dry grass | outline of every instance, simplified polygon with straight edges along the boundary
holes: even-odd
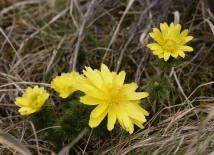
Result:
[[[191,35],[195,37],[191,44],[194,49],[194,53],[188,53],[186,57],[185,62],[166,73],[172,80],[172,90],[168,98],[157,103],[150,116],[144,130],[138,130],[128,137],[122,130],[117,132],[118,134],[111,138],[111,142],[102,140],[93,140],[89,137],[84,136],[86,131],[80,133],[74,141],[68,147],[78,154],[124,154],[184,154],[193,155],[198,154],[202,155],[214,153],[214,107],[214,14],[211,0],[197,0],[193,1],[177,0],[173,1],[169,0],[148,0],[144,1],[138,0],[69,0],[0,0],[0,131],[15,136],[19,141],[36,154],[56,154],[52,143],[38,139],[39,132],[44,132],[48,130],[36,131],[33,123],[26,117],[19,116],[13,100],[28,86],[38,84],[48,88],[51,79],[62,72],[76,70],[80,71],[86,64],[98,69],[102,62],[106,64],[114,71],[127,70],[127,82],[135,80],[142,88],[150,78],[159,74],[160,67],[154,65],[155,58],[145,46],[150,41],[148,35],[152,27],[158,26],[160,22],[171,21],[180,22],[184,28],[189,28]],[[0,154],[17,154],[15,149],[11,149],[6,145],[0,145]],[[155,102],[150,97],[146,105],[150,110]],[[97,150],[90,149],[90,146],[95,146]],[[56,106],[52,98],[51,105]],[[65,154],[65,147],[61,154]],[[29,138],[29,133],[33,134]]]

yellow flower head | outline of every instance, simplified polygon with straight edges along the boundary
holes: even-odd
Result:
[[[103,119],[104,119],[107,114],[108,116],[107,128],[110,132],[114,127],[116,120],[117,120],[123,128],[131,134],[134,130],[133,124],[135,124],[141,128],[144,128],[142,124],[147,121],[145,117],[150,114],[139,105],[140,99],[147,97],[149,94],[146,92],[134,92],[139,86],[135,83],[124,84],[125,76],[125,72],[121,71],[118,75],[116,72],[110,72],[106,65],[102,64],[101,67],[101,71],[97,70],[98,69],[93,70],[89,67],[85,67],[85,69],[82,73],[86,76],[83,76],[79,79],[79,83],[76,85],[78,89],[85,93],[85,96],[81,97],[80,100],[83,103],[89,105],[97,105],[95,109],[90,114],[89,126],[93,128],[98,126]]]
[[[73,72],[69,73],[62,73],[62,75],[61,76],[57,76],[52,80],[51,84],[51,88],[52,88],[57,92],[58,92],[60,97],[65,98],[66,98],[72,94],[77,90],[74,86],[75,82],[76,84],[77,79],[80,75],[76,72]]]
[[[188,32],[188,30],[186,29],[181,32],[181,25],[179,24],[178,23],[175,27],[174,23],[171,23],[169,27],[167,23],[160,23],[160,30],[156,28],[153,28],[153,32],[152,32],[149,34],[157,43],[146,44],[148,45],[146,46],[152,50],[154,55],[156,55],[160,58],[164,58],[165,62],[166,61],[170,58],[170,55],[175,58],[179,57],[178,56],[178,55],[182,57],[183,59],[185,56],[184,50],[189,52],[193,51],[193,48],[189,46],[186,46],[185,44],[193,39],[193,37],[191,36],[187,36]]]
[[[38,86],[33,87],[35,88],[28,87],[23,94],[22,97],[17,97],[15,101],[15,104],[20,107],[19,112],[22,115],[28,115],[35,112],[39,111],[40,109],[48,98],[49,96],[49,95],[43,87],[39,88]]]

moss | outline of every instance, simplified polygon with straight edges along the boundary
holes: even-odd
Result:
[[[183,61],[181,58],[176,59],[172,58],[171,58],[166,62],[162,59],[156,59],[158,60],[154,61],[154,65],[158,67],[159,67],[162,72],[167,73],[171,71],[172,67],[176,67],[184,62]]]
[[[51,142],[56,146],[56,150],[59,151],[63,146],[68,144],[74,140],[79,134],[80,132],[86,128],[89,128],[88,121],[89,123],[89,117],[91,112],[94,107],[92,106],[85,105],[80,102],[79,101],[79,97],[83,94],[78,92],[78,93],[67,99],[62,99],[57,97],[56,99],[59,105],[57,107],[55,112],[52,107],[49,105],[44,106],[41,111],[38,112],[31,116],[31,118],[34,124],[35,124],[36,130],[40,130],[49,127],[56,126],[60,126],[55,128],[51,128],[45,131],[40,133],[39,135],[43,140],[47,140]],[[104,120],[98,127],[93,130],[92,138],[99,138],[106,139],[107,136],[108,138],[110,134],[111,133],[107,131],[106,126],[106,120]],[[89,136],[89,134],[85,136]]]
[[[150,78],[148,81],[147,85],[145,87],[146,91],[148,91],[150,95],[150,97],[154,100],[158,100],[158,101],[166,99],[168,99],[169,95],[169,94],[171,87],[169,80],[166,80],[168,79],[162,77],[156,76],[157,77]]]
[[[44,128],[49,127],[54,125],[55,121],[57,118],[56,113],[54,112],[52,107],[48,104],[46,104],[46,105],[42,107],[42,109],[38,112],[32,115],[31,114],[31,119],[35,125],[36,129],[39,130]]]
[[[73,100],[71,101],[67,101],[61,104],[58,108],[60,111],[64,111],[63,112],[60,117],[56,122],[57,123],[55,124],[60,126],[60,128],[56,128],[54,132],[55,132],[54,137],[52,137],[54,141],[58,142],[57,143],[56,145],[60,145],[64,142],[65,143],[69,143],[76,137],[77,137],[80,132],[84,129],[88,127],[88,123],[90,111],[91,111],[89,108],[78,101],[77,100]]]

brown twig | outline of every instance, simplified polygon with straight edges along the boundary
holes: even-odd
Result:
[[[97,0],[92,0],[89,5],[87,11],[84,15],[83,18],[82,23],[78,32],[78,39],[74,50],[74,54],[72,58],[71,56],[70,62],[69,62],[71,70],[74,71],[76,70],[77,59],[80,46],[81,41],[82,43],[84,31],[85,26],[90,14],[91,14],[92,10],[93,7],[96,1]]]

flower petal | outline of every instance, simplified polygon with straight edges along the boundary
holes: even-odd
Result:
[[[188,36],[186,37],[178,43],[181,45],[183,45],[192,40],[194,38],[192,36]]]
[[[124,71],[122,71],[117,75],[115,75],[114,84],[119,85],[117,86],[122,87],[123,86],[126,74]]]
[[[179,24],[178,23],[175,27],[174,32],[175,30],[174,36],[176,40],[177,38],[180,33],[181,29],[181,25]]]
[[[163,51],[153,51],[152,53],[155,55],[159,55],[163,53]]]
[[[27,106],[30,104],[28,100],[25,98],[21,97],[17,97],[15,101],[15,104],[20,107]]]
[[[116,120],[116,111],[117,111],[114,106],[113,104],[109,109],[108,113],[108,117],[107,128],[110,132],[114,127]]]
[[[167,61],[169,59],[170,55],[170,53],[169,52],[165,52],[164,55],[164,61]]]
[[[164,53],[161,53],[159,54],[158,55],[159,58],[164,58]]]
[[[134,104],[134,106],[135,106],[139,109],[140,109],[142,113],[146,116],[149,116],[149,113],[143,108],[139,105],[138,104]]]
[[[188,30],[186,29],[182,31],[179,37],[180,40],[185,38],[188,33]]]
[[[160,23],[160,27],[164,40],[166,38],[168,34],[169,28],[167,23]]]
[[[82,104],[93,105],[102,104],[105,102],[101,100],[87,95],[86,95],[82,97],[80,97],[80,102],[84,103]]]
[[[112,82],[113,77],[107,66],[104,64],[102,64],[101,67],[101,74],[103,79],[106,85],[107,84],[111,84]]]
[[[133,103],[128,102],[130,103],[124,103],[125,106],[124,107],[125,110],[129,116],[130,117],[137,120],[142,122],[146,122],[145,116],[143,111],[140,109],[144,109],[139,106],[135,106],[137,105]]]
[[[177,58],[178,56],[178,52],[176,51],[177,52],[172,52],[171,55],[172,57]]]
[[[74,85],[77,81],[78,77],[80,76],[79,73],[75,72],[70,72],[72,73],[62,73],[61,76],[56,76],[51,82],[51,88],[52,88],[57,92],[58,92],[60,97],[65,98],[66,98],[72,94],[73,94],[73,92],[77,91],[77,90]]]
[[[115,107],[117,108],[117,117],[120,124],[127,132],[128,130],[130,134],[133,133],[134,130],[133,125],[130,119],[127,114],[123,109],[123,107],[122,109],[120,105]]]
[[[99,117],[95,118],[90,116],[89,125],[91,128],[94,128],[98,126],[105,117],[107,114],[107,110],[103,112]]]
[[[106,111],[109,105],[108,103],[102,103],[104,104],[99,104],[91,113],[91,117],[96,118],[100,116],[104,111]]]
[[[140,128],[143,129],[144,129],[144,127],[143,124],[142,126],[143,122],[141,122],[132,118],[131,117],[131,121]]]
[[[134,92],[138,87],[138,85],[137,84],[133,82],[134,83],[124,84],[122,90],[127,93],[132,92]]]
[[[134,126],[130,118],[129,124],[129,128],[128,126],[127,131],[130,133],[128,134],[132,134],[134,130]]]
[[[159,44],[155,43],[150,43],[152,44],[146,44],[148,45],[146,46],[152,50],[160,50],[161,52],[162,48]]]
[[[181,46],[180,45],[179,50],[185,51],[189,51],[189,52],[193,51],[193,48],[189,46],[183,45],[185,46]]]
[[[171,23],[169,27],[168,38],[173,38],[175,35],[175,30],[174,32],[175,26],[174,28],[174,23]]]
[[[84,75],[86,75],[87,79],[92,83],[94,83],[92,84],[98,88],[101,88],[103,83],[103,80],[97,72],[98,71],[94,71],[89,67],[84,67],[87,69],[83,71]]]
[[[23,107],[19,109],[19,113],[22,115],[27,115],[31,114],[40,110],[40,109],[28,107]]]
[[[156,28],[153,28],[153,30],[154,36],[153,34],[154,38],[153,39],[159,43],[163,43],[164,40],[163,39],[162,33]]]
[[[105,96],[102,91],[99,90],[91,85],[87,84],[81,84],[79,83],[75,85],[76,88],[81,91],[85,93],[89,96],[99,99],[101,99],[101,100],[105,98]]]
[[[185,53],[181,50],[177,51],[180,53],[178,53],[183,59],[185,57]]]
[[[149,96],[149,93],[145,92],[129,92],[127,93],[126,91],[127,99],[130,100],[139,100],[143,98],[147,98],[145,97]]]

